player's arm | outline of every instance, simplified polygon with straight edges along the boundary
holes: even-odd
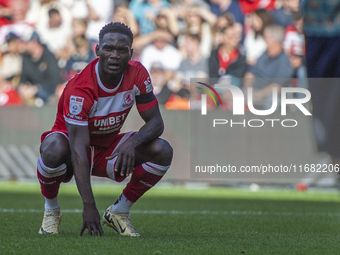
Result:
[[[95,201],[91,187],[90,178],[90,169],[87,154],[89,150],[90,146],[90,139],[89,135],[88,126],[81,126],[69,124],[66,122],[67,131],[68,131],[71,154],[72,163],[76,182],[78,190],[81,196],[83,203],[83,222],[82,227],[79,233],[80,237],[86,228],[88,229],[88,234],[98,236],[98,231],[101,236],[105,235],[100,224],[100,216],[95,204]]]
[[[136,134],[131,137],[136,146],[143,144],[146,144],[156,139],[163,133],[164,129],[164,125],[163,120],[161,116],[158,104],[156,104],[156,105],[147,110],[140,112],[139,113],[141,117],[144,121],[145,123]]]
[[[135,161],[135,148],[140,145],[149,143],[156,139],[163,133],[164,129],[164,124],[159,109],[156,98],[155,105],[148,109],[144,110],[139,110],[139,114],[146,123],[141,127],[139,131],[132,136],[119,146],[113,155],[107,158],[108,159],[118,156],[115,169],[116,172],[120,172],[120,176],[126,176],[133,172]],[[142,97],[154,96],[152,92],[148,95],[142,95]]]

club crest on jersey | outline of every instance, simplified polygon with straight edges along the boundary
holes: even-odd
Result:
[[[84,99],[84,98],[76,96],[71,96],[70,99],[69,111],[74,115],[78,115],[82,110]]]
[[[123,107],[129,107],[133,105],[134,101],[134,95],[132,91],[129,91],[125,93],[123,97],[124,98],[124,102]]]

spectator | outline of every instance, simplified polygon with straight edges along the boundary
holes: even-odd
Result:
[[[166,109],[178,109],[187,110],[189,105],[188,103],[190,98],[190,78],[208,78],[208,62],[206,58],[201,54],[199,49],[200,43],[200,37],[196,34],[187,34],[185,37],[185,41],[184,45],[187,55],[186,59],[181,62],[181,64],[174,77],[169,83],[168,85],[173,93],[165,105]]]
[[[155,20],[160,10],[164,8],[171,8],[171,5],[165,0],[148,0],[144,1],[136,0],[132,0],[130,3],[129,8],[130,8],[139,24],[140,30],[140,34],[147,34],[155,30]]]
[[[157,28],[166,30],[167,31],[176,39],[179,34],[180,30],[178,21],[175,14],[172,9],[168,8],[163,8],[165,9],[161,9],[157,16],[155,20],[155,24]]]
[[[185,37],[185,41],[184,45],[187,55],[186,59],[182,61],[178,70],[177,73],[181,75],[185,81],[190,81],[190,78],[202,77],[208,77],[208,62],[206,58],[202,56],[199,49],[200,45],[200,37],[196,34],[187,34]]]
[[[73,19],[72,24],[72,29],[73,33],[72,38],[69,38],[68,42],[68,46],[71,50],[72,48],[71,52],[73,55],[76,51],[73,41],[76,37],[80,36],[84,36],[90,43],[90,48],[91,48],[93,52],[95,52],[95,48],[98,42],[97,39],[91,39],[86,37],[86,32],[88,27],[88,23],[86,19]]]
[[[30,4],[28,0],[13,0],[9,1],[9,6],[10,20],[14,23],[16,23],[26,21],[26,15],[29,8],[29,4]]]
[[[0,27],[4,25],[7,25],[12,23],[11,18],[11,13],[10,4],[11,0],[1,0],[0,3]]]
[[[23,105],[23,102],[19,94],[13,87],[10,82],[4,79],[0,78],[0,106],[19,106]]]
[[[41,25],[37,27],[37,32],[39,35],[41,42],[45,44],[48,48],[55,56],[58,60],[59,59],[63,58],[68,59],[70,55],[70,51],[67,47],[67,41],[70,36],[71,38],[72,32],[70,27],[65,24],[60,13],[58,9],[53,8],[48,11],[49,19],[45,25]]]
[[[20,54],[23,49],[23,43],[15,34],[11,33],[6,37],[6,43],[7,47],[5,47],[6,51],[4,55],[3,54],[1,59],[0,78],[0,106],[15,106],[22,105],[23,102],[19,94],[15,89],[18,84],[22,68],[22,58]],[[4,48],[1,49],[4,50]]]
[[[131,30],[134,35],[137,35],[139,32],[139,27],[137,22],[133,14],[129,9],[128,7],[128,3],[124,2],[121,2],[115,6],[114,12],[113,19],[114,22],[118,22],[126,24]]]
[[[88,27],[86,33],[86,37],[93,40],[97,40],[98,36],[98,33],[104,25],[112,20],[112,15],[114,8],[113,3],[114,5],[114,1],[110,0],[101,0],[99,4],[97,0],[86,0],[86,5],[88,12],[87,19],[88,17]]]
[[[136,36],[134,39],[133,45],[134,51],[134,56],[133,56],[135,60],[140,60],[140,55],[141,53],[147,45],[151,44],[160,37],[166,39],[171,45],[175,45],[174,37],[166,30],[161,28],[159,28],[154,31],[148,34],[144,34]]]
[[[278,25],[274,24],[264,29],[264,39],[267,45],[267,49],[252,68],[250,72],[246,73],[244,83],[245,88],[253,87],[254,89],[253,96],[254,104],[258,104],[266,109],[270,108],[272,101],[272,89],[277,88],[279,93],[282,86],[287,86],[293,74],[293,70],[291,66],[288,58],[284,52],[282,47],[282,43],[284,38],[284,28]]]
[[[188,9],[189,11],[192,6],[198,6],[210,11],[210,6],[206,1],[202,0],[183,0],[179,1],[173,1],[172,4],[172,9],[176,16],[179,22],[180,26],[180,30],[182,31],[185,29],[186,23],[185,25],[185,20],[187,15]]]
[[[259,9],[265,9],[269,11],[274,10],[275,8],[275,0],[239,0],[239,3],[242,10],[244,14],[249,14]]]
[[[19,92],[27,104],[32,104],[37,106],[41,106],[48,101],[49,98],[55,91],[56,86],[62,82],[59,68],[55,57],[48,49],[46,45],[41,44],[38,35],[34,32],[29,40],[26,44],[26,52],[23,56],[23,62],[22,71],[19,88]]]
[[[138,60],[141,52],[146,46],[156,40],[159,36],[163,37],[166,35],[168,41],[175,47],[177,47],[177,43],[175,39],[178,36],[179,30],[178,22],[174,14],[171,10],[167,8],[168,9],[162,9],[157,16],[155,20],[156,30],[150,33],[146,34],[139,35],[135,37],[133,45],[134,49],[134,59]]]
[[[104,25],[112,20],[112,16],[114,9],[114,1],[110,0],[99,0],[101,1],[93,0],[75,0],[71,1],[65,1],[69,8],[71,13],[71,16],[76,19],[83,19],[87,20],[87,25],[86,38],[97,41],[98,37],[98,33]]]
[[[59,13],[61,17],[62,22],[62,26],[66,29],[71,27],[72,21],[72,14],[70,10],[62,3],[60,1],[50,0],[42,0],[38,1],[32,1],[31,2],[30,8],[26,16],[26,20],[31,23],[35,25],[38,31],[45,28],[49,23],[50,18],[49,15],[49,10],[54,9],[58,10]]]
[[[252,66],[256,64],[258,58],[265,52],[267,45],[263,38],[263,32],[265,28],[273,22],[271,15],[265,9],[260,9],[255,11],[250,15],[251,25],[251,29],[247,33],[244,41],[245,51],[246,49],[247,64]]]
[[[299,11],[299,6],[300,0],[283,0],[282,2],[282,6],[280,9],[276,10],[271,13],[275,23],[285,28],[288,26],[293,24],[294,22],[293,17],[293,13]]]
[[[68,80],[69,79],[77,73],[83,70],[84,67],[89,63],[96,58],[95,54],[94,53],[91,49],[90,47],[90,43],[86,38],[84,35],[79,35],[74,39],[74,43],[76,48],[76,51],[67,62],[66,67],[65,65],[66,76],[63,80]]]
[[[150,68],[150,75],[154,89],[154,93],[160,105],[164,105],[169,99],[173,93],[169,88],[167,84],[166,75],[166,73],[161,63],[159,62],[153,62]]]
[[[6,37],[11,33],[13,33],[20,38],[22,38],[28,32],[26,31],[31,31],[33,28],[32,24],[28,23],[25,18],[26,18],[26,14],[29,8],[29,4],[28,1],[22,0],[11,0],[9,3],[9,10],[11,22],[10,24],[1,26],[0,29],[0,45],[4,44],[6,40]]]
[[[161,9],[155,20],[156,30],[150,33],[146,34],[139,35],[135,37],[133,45],[134,49],[134,59],[138,60],[141,52],[144,48],[146,46],[151,43],[160,36],[168,35],[167,39],[173,46],[177,46],[175,38],[177,38],[179,31],[179,27],[178,22],[172,10],[168,8],[164,8],[166,9]]]
[[[212,30],[213,36],[213,48],[216,49],[222,42],[223,33],[224,29],[230,26],[233,26],[234,24],[234,16],[229,12],[225,12],[219,16]]]
[[[228,0],[210,0],[211,12],[213,12],[217,17],[226,12],[230,12],[233,14],[235,22],[242,24],[243,27],[244,21],[244,15],[241,9],[238,1]]]
[[[212,34],[211,27],[215,25],[217,18],[210,12],[202,7],[196,6],[192,6],[187,13],[185,34],[197,34],[201,37],[200,50],[202,55],[209,58],[212,47]]]
[[[74,38],[78,36],[83,35],[85,36],[88,25],[87,26],[87,21],[86,19],[82,19],[74,18],[72,22],[72,28],[73,36]]]
[[[178,91],[176,88],[175,92],[177,93],[172,94],[169,99],[165,104],[165,108],[169,110],[190,110],[189,104],[190,96],[190,83],[185,83],[177,89],[179,89]]]
[[[339,8],[340,1],[308,0],[304,0],[304,30],[306,45],[306,63],[309,80],[309,89],[313,106],[313,117],[314,129],[319,151],[328,153],[332,158],[332,162],[336,167],[340,162],[340,138],[339,131],[340,117],[339,113],[340,109],[340,88],[338,79],[340,76],[340,31]]]
[[[294,21],[294,25],[290,25],[286,28],[284,41],[283,42],[283,48],[288,55],[292,47],[300,47],[304,50],[304,42],[303,27],[303,23],[302,14],[299,10],[299,12],[295,12],[293,15]]]
[[[2,50],[6,50],[2,56],[1,60],[0,77],[1,77],[12,83],[12,86],[15,87],[18,85],[18,81],[21,73],[22,71],[22,58],[21,54],[24,50],[24,44],[18,37],[18,36],[13,33],[10,33],[6,38],[6,44],[2,46],[6,46],[8,47],[3,47]]]
[[[245,57],[239,49],[240,38],[237,33],[237,29],[234,25],[230,27],[227,27],[224,31],[223,36],[222,43],[218,49],[212,51],[209,61],[209,74],[211,78],[217,78],[223,75],[227,74],[232,75],[239,78],[243,78],[246,71],[246,66]]]
[[[307,74],[306,67],[304,63],[304,48],[298,45],[292,45],[289,58],[291,66],[293,69],[293,86],[307,89],[308,88],[307,81]],[[297,92],[296,97],[300,98],[300,97],[304,98],[304,94],[298,93]]]
[[[156,62],[160,62],[165,70],[170,71],[174,71],[178,69],[181,62],[181,55],[179,51],[174,47],[170,44],[169,37],[169,33],[162,30],[157,30],[159,36],[154,39],[153,43],[145,47],[141,54],[141,63],[145,66],[147,70],[150,70],[152,63]]]

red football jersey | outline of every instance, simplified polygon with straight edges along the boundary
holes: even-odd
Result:
[[[110,88],[101,82],[98,71],[98,59],[95,59],[81,72],[68,81],[59,101],[57,116],[52,130],[43,134],[42,139],[52,132],[59,131],[67,134],[66,122],[73,125],[88,126],[90,135],[90,145],[98,147],[109,147],[116,138],[127,117],[127,116],[137,99],[137,108],[139,112],[146,110],[157,104],[157,101],[153,94],[153,88],[151,83],[151,79],[147,71],[140,62],[130,60],[128,66],[124,72],[120,82],[115,88]],[[143,100],[138,100],[139,96]]]
[[[275,9],[275,0],[256,0],[252,1],[246,0],[239,0],[239,3],[243,12],[243,13],[248,14],[258,9],[265,9],[269,11]]]

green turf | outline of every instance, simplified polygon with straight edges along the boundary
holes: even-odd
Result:
[[[212,188],[204,190],[188,190],[178,187],[164,189],[158,188],[149,192],[134,205],[132,219],[136,230],[141,234],[140,238],[119,237],[112,229],[105,228],[105,237],[77,237],[82,221],[81,213],[73,211],[81,208],[81,201],[74,184],[63,185],[60,192],[59,201],[62,209],[70,211],[64,212],[60,228],[61,234],[54,236],[43,236],[37,234],[43,216],[43,199],[39,192],[39,186],[35,184],[0,182],[0,254],[147,254],[339,254],[340,248],[339,232],[340,228],[340,196],[336,193],[314,192],[300,192],[280,190],[274,191],[249,192],[241,189],[221,188]],[[110,205],[121,192],[122,186],[111,186],[105,185],[93,185],[98,208],[101,213]]]

